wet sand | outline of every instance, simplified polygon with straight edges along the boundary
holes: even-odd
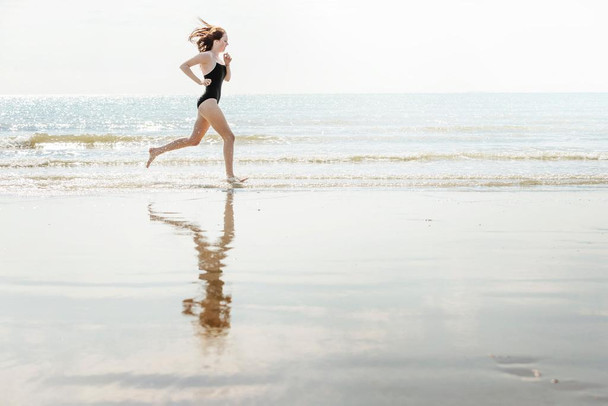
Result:
[[[258,191],[244,189],[231,192],[218,190],[35,198],[0,196],[0,388],[5,404],[52,405],[346,404],[557,405],[608,404],[608,194],[604,191],[501,191],[493,192],[380,190]]]

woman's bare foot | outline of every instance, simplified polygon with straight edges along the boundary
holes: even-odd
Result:
[[[230,176],[232,177],[227,177],[227,182],[232,184],[235,183],[240,183],[244,182],[249,178],[238,178],[234,176]]]
[[[149,167],[152,162],[159,154],[159,153],[157,148],[150,148],[149,151],[149,160],[147,161],[146,168],[150,168]]]

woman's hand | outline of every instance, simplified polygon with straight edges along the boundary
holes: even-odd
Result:
[[[229,53],[225,53],[223,54],[225,65],[228,67],[230,64],[232,60],[232,58]]]
[[[201,84],[202,85],[207,87],[208,86],[211,84],[211,79],[207,79],[209,78],[205,79],[204,79]]]

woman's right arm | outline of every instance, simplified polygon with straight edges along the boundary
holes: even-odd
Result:
[[[204,54],[200,53],[187,61],[180,65],[180,69],[189,77],[198,84],[202,85],[203,83],[192,71],[190,67],[202,63],[204,59]]]

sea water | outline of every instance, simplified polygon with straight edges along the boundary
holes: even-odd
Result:
[[[367,188],[463,188],[467,189],[542,188],[606,188],[608,180],[608,93],[581,94],[474,94],[292,95],[226,95],[220,105],[236,137],[234,165],[237,176],[249,177],[247,187],[264,189]],[[83,95],[29,96],[0,96],[0,193],[21,194],[87,193],[96,191],[216,188],[226,186],[221,137],[211,128],[200,144],[161,155],[146,169],[149,148],[191,135],[197,115],[196,96],[188,95],[173,96]]]

